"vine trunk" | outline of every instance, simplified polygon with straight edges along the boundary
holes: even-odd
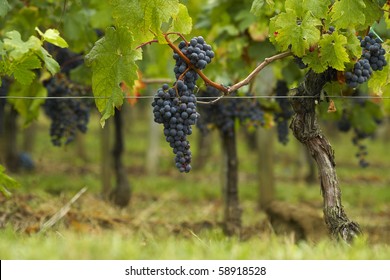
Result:
[[[292,105],[295,112],[290,127],[298,140],[305,145],[309,152],[316,162],[320,176],[321,188],[323,199],[323,204],[324,218],[331,235],[336,238],[341,238],[349,243],[355,236],[361,232],[358,224],[349,220],[342,205],[341,198],[341,192],[336,173],[334,152],[329,142],[321,131],[316,116],[315,107],[320,98],[321,91],[327,82],[335,79],[336,72],[333,68],[328,70],[320,74],[309,71],[304,80],[296,90],[295,96],[292,100]]]

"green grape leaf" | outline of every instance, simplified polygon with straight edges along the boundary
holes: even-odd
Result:
[[[360,41],[359,40],[355,34],[354,30],[347,32],[344,33],[347,39],[347,43],[346,48],[350,53],[352,58],[360,58],[362,54],[362,49],[360,45]]]
[[[3,42],[0,40],[0,56],[4,56],[6,53],[6,51],[5,51]]]
[[[378,4],[371,0],[364,0],[365,8],[364,12],[365,16],[365,21],[363,25],[359,27],[362,29],[368,28],[366,27],[369,26],[373,25],[374,22],[379,20],[383,14],[383,12],[381,8]]]
[[[300,21],[296,14],[292,9],[287,13],[282,13],[277,16],[274,24],[276,28],[275,31],[277,34],[274,39],[281,49],[286,50],[291,46],[291,49],[294,54],[300,57],[302,57],[310,46],[315,44],[319,42],[320,36],[320,31],[317,26],[321,25],[321,21],[311,16],[311,15],[308,11],[302,21]]]
[[[60,68],[59,64],[54,60],[50,54],[42,47],[37,52],[37,55],[42,59],[45,64],[45,66],[49,72],[53,75],[59,72]]]
[[[13,74],[16,80],[23,85],[27,85],[31,84],[34,79],[36,75],[35,74],[32,70],[41,68],[41,62],[38,58],[37,56],[33,55],[34,56],[29,56],[19,62],[13,64]]]
[[[31,36],[25,43],[21,38],[21,34],[17,31],[12,31],[5,33],[6,37],[4,40],[4,49],[8,51],[9,51],[9,55],[10,59],[14,59],[17,60],[21,59],[24,55],[31,51],[38,51],[40,48],[42,43],[41,42],[37,37],[33,36]]]
[[[320,73],[326,70],[327,68],[326,62],[323,60],[317,48],[314,51],[309,53],[302,58],[302,61],[306,64],[314,71],[318,73]]]
[[[36,120],[39,115],[40,109],[45,100],[44,98],[39,98],[37,99],[10,99],[9,102],[14,105],[15,108],[22,117],[26,126],[35,120]],[[13,83],[10,89],[10,95],[24,97],[47,97],[47,91],[45,87],[39,81],[35,80],[32,84],[28,85],[24,85],[17,83]]]
[[[106,119],[113,115],[115,107],[118,108],[123,104],[123,93],[121,89],[121,83],[125,82],[128,87],[132,87],[137,77],[137,66],[135,63],[136,60],[141,59],[141,52],[132,48],[133,39],[129,30],[124,27],[116,29],[111,27],[106,29],[106,35],[95,43],[95,45],[85,58],[88,65],[92,67],[92,88],[94,96],[97,97],[96,101],[97,109],[102,113],[101,123],[103,127]]]
[[[113,8],[113,16],[119,26],[127,26],[133,33],[135,44],[139,44],[150,40],[154,38],[154,34],[158,36],[159,41],[165,42],[164,38],[161,35],[161,25],[168,22],[172,16],[178,15],[179,9],[179,0],[134,0],[130,1],[126,0],[110,0],[110,3]]]
[[[354,127],[360,131],[370,134],[375,132],[377,125],[374,119],[369,111],[365,108],[361,106],[354,106],[354,109],[352,110],[351,117],[351,123]],[[366,105],[367,105],[371,102],[367,102]]]
[[[329,10],[329,6],[331,5],[331,0],[324,0],[320,1],[316,0],[304,0],[304,5],[307,11],[309,11],[317,18],[326,18]]]
[[[363,0],[339,0],[334,3],[330,14],[332,22],[337,28],[352,28],[359,25],[364,25],[365,21],[366,6]]]
[[[331,2],[330,0],[324,0],[320,1],[316,0],[286,0],[285,3],[285,8],[287,12],[291,10],[295,11],[298,17],[304,17],[307,12],[310,12],[314,17],[319,18],[326,18]]]
[[[63,36],[67,39],[68,43],[72,46],[72,51],[77,52],[82,52],[85,50],[85,46],[91,45],[97,40],[97,36],[96,32],[92,27],[90,23],[91,19],[91,14],[94,14],[91,10],[86,8],[82,9],[77,5],[71,5],[69,10],[67,10],[66,17],[67,20],[64,21],[62,32]],[[105,26],[110,26],[113,24],[111,23]],[[100,19],[103,21],[106,19],[102,18]]]
[[[70,80],[71,80],[76,83],[88,86],[91,86],[92,74],[91,68],[88,67],[84,64],[82,64],[77,67],[71,70],[70,73]]]
[[[48,42],[59,47],[64,48],[68,47],[68,45],[66,41],[59,35],[59,31],[55,29],[49,29],[44,32],[46,33],[42,33],[39,29],[40,28],[36,27],[36,30],[43,39]]]
[[[305,6],[304,4],[305,0],[286,0],[285,3],[285,9],[288,14],[290,11],[294,11],[295,12],[297,17],[303,17],[306,11]]]
[[[0,17],[4,17],[8,12],[10,9],[10,7],[7,0],[0,0]]]
[[[9,189],[13,189],[19,187],[19,183],[14,179],[9,176],[5,173],[5,169],[1,164],[0,167],[0,193],[2,193],[5,197],[9,198],[11,195],[11,191],[10,193]]]
[[[260,16],[262,14],[262,10],[265,3],[265,1],[263,0],[254,0],[252,4],[250,12],[254,14],[256,16]]]
[[[188,34],[191,32],[192,28],[192,18],[189,16],[188,11],[186,6],[182,4],[179,4],[179,12],[175,15],[172,16],[173,19],[172,24],[170,31],[178,32],[184,34]]]
[[[343,35],[337,32],[333,32],[330,36],[329,34],[325,34],[319,43],[320,49],[321,58],[324,64],[337,70],[342,71],[345,69],[345,63],[349,62],[349,57],[345,47],[347,43],[347,38]]]
[[[390,67],[388,63],[383,69],[382,71],[373,71],[372,75],[368,81],[368,87],[375,93],[379,95],[384,96],[389,92],[388,86],[390,85]],[[390,48],[389,46],[390,42],[388,39],[383,45],[383,47],[386,51],[385,57],[387,62],[389,62],[390,60],[390,54],[389,50]],[[386,102],[384,103],[389,103],[390,105],[390,102]]]
[[[379,95],[383,95],[383,89],[390,81],[390,71],[389,73],[390,68],[388,64],[387,66],[384,67],[382,71],[373,71],[372,75],[368,81],[368,87],[375,93]]]

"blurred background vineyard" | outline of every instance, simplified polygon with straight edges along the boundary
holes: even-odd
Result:
[[[361,225],[364,231],[364,250],[358,245],[352,248],[331,244],[321,228],[305,237],[305,242],[296,238],[296,231],[289,230],[276,234],[265,213],[259,209],[259,171],[262,167],[263,157],[245,133],[239,133],[239,190],[243,213],[243,229],[240,241],[223,236],[221,227],[223,203],[221,198],[222,160],[218,134],[213,132],[208,141],[209,148],[195,145],[200,133],[196,130],[191,138],[194,155],[194,169],[188,174],[180,174],[173,166],[171,152],[161,136],[155,154],[151,155],[151,162],[147,161],[152,128],[150,102],[141,100],[133,107],[125,106],[126,148],[124,159],[127,175],[131,183],[133,194],[130,206],[121,210],[101,198],[101,131],[97,114],[93,114],[88,134],[78,136],[76,142],[62,148],[52,146],[48,137],[49,121],[43,115],[30,129],[35,131],[33,137],[21,131],[18,135],[18,145],[23,152],[23,141],[32,141],[34,149],[29,153],[34,162],[33,170],[22,170],[11,175],[21,184],[19,188],[12,190],[12,198],[1,197],[0,214],[2,258],[124,258],[128,257],[145,258],[259,258],[388,258],[388,251],[390,223],[389,160],[387,156],[388,130],[385,126],[373,139],[367,140],[370,166],[366,168],[360,167],[351,147],[351,135],[341,134],[331,125],[325,126],[336,151],[337,169],[342,190],[344,206]],[[322,213],[322,202],[317,175],[310,179],[310,166],[301,145],[291,138],[287,147],[277,143],[274,129],[258,131],[258,137],[271,132],[274,143],[266,148],[271,150],[274,160],[273,166],[277,199],[303,209],[308,207],[320,217]],[[39,233],[40,227],[64,205],[83,187],[88,187],[87,192],[78,199],[66,215],[46,233]],[[201,166],[196,162],[201,148],[209,151]],[[262,248],[265,241],[273,243],[275,254]],[[66,246],[70,242],[75,248],[72,254],[64,248],[57,252],[57,246]],[[315,249],[301,244],[320,246],[318,257]],[[99,252],[99,246],[104,246],[109,254]],[[367,248],[380,248],[379,252],[367,252]],[[115,241],[123,245],[122,249],[115,247]],[[236,253],[231,251],[231,246],[238,246]],[[78,245],[86,252],[78,252]],[[48,246],[42,252],[40,246]],[[183,242],[182,246],[170,247]],[[218,253],[218,246],[224,247]],[[110,129],[111,123],[104,129]],[[127,245],[129,240],[135,243]],[[255,245],[259,250],[251,249]],[[134,255],[125,255],[130,251]],[[323,252],[324,248],[331,251]]]
[[[55,146],[50,136],[52,120],[44,113],[48,102],[42,99],[30,102],[0,99],[2,108],[0,136],[0,164],[5,167],[5,174],[17,182],[8,189],[10,196],[0,192],[0,259],[278,259],[390,259],[390,159],[388,149],[390,139],[389,86],[384,87],[383,99],[365,85],[361,87],[362,102],[350,99],[321,97],[318,107],[321,128],[335,150],[337,174],[342,192],[343,204],[350,217],[361,225],[363,235],[350,245],[329,239],[323,217],[323,202],[317,168],[304,146],[290,133],[284,146],[278,139],[278,119],[273,114],[284,115],[275,99],[277,81],[284,80],[290,89],[298,86],[304,75],[292,59],[277,61],[260,73],[254,83],[240,92],[240,97],[249,93],[257,96],[263,111],[263,127],[239,125],[237,120],[233,122],[237,133],[238,187],[242,221],[241,234],[229,236],[224,228],[224,206],[223,187],[229,179],[224,168],[226,162],[219,130],[211,130],[206,136],[195,126],[189,139],[193,156],[191,173],[182,174],[175,168],[173,151],[166,142],[161,126],[153,122],[152,103],[153,96],[163,83],[172,84],[174,62],[171,49],[164,45],[143,46],[143,60],[139,62],[139,78],[134,88],[121,87],[127,97],[121,110],[116,112],[120,119],[111,118],[101,127],[99,113],[93,105],[86,133],[77,132],[68,144]],[[112,22],[108,1],[15,1],[9,1],[15,7],[0,24],[2,40],[9,30],[19,30],[24,41],[35,32],[34,27],[57,28],[68,43],[72,58],[56,57],[63,70],[51,81],[47,71],[36,71],[37,78],[33,88],[22,89],[15,86],[0,95],[20,96],[37,93],[44,94],[52,81],[65,79],[66,97],[76,96],[91,97],[91,71],[83,63],[84,57]],[[187,6],[194,25],[190,36],[203,36],[215,51],[216,57],[204,72],[213,80],[226,84],[241,80],[261,61],[277,52],[268,39],[268,19],[276,10],[263,9],[262,14],[267,20],[260,21],[250,12],[252,1],[206,1],[180,1]],[[326,88],[330,95],[354,95],[351,90],[342,93],[337,81]],[[354,128],[343,134],[339,129],[345,110]],[[375,29],[382,38],[389,38],[386,21],[377,22]],[[352,141],[356,134],[357,127],[369,136],[356,144]],[[131,202],[116,200],[130,195],[117,186],[127,186],[131,192]],[[285,1],[275,1],[277,8],[283,7]],[[388,40],[383,44],[386,51],[390,48]],[[282,121],[289,122],[292,113]],[[202,91],[203,82],[197,82]],[[288,132],[285,125],[281,133]],[[116,187],[118,192],[111,197]]]

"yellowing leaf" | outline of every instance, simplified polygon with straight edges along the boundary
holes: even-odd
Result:
[[[355,34],[354,30],[349,31],[351,32],[345,32],[346,38],[347,38],[347,42],[346,49],[351,53],[352,57],[356,58],[360,58],[360,57],[362,53],[362,49],[360,45],[360,41],[359,40]]]
[[[321,25],[321,21],[315,18],[308,12],[302,20],[299,19],[294,11],[292,9],[287,13],[283,13],[278,16],[275,21],[275,40],[277,44],[281,47],[281,49],[285,50],[291,47],[292,52],[296,55],[300,57],[304,55],[311,45],[318,43],[320,36],[320,32],[317,26]]]
[[[42,33],[39,29],[40,28],[36,27],[36,30],[44,40],[55,45],[59,47],[64,48],[68,47],[68,45],[66,41],[59,35],[59,31],[55,29],[49,29],[44,32],[46,33]]]
[[[339,32],[335,32],[331,35],[325,34],[319,43],[321,55],[321,58],[324,64],[337,70],[342,71],[346,68],[345,67],[344,63],[349,62],[349,57],[345,47],[347,43],[347,38],[343,35],[337,33]]]
[[[41,41],[37,38],[33,36],[31,36],[25,43],[21,38],[21,34],[17,31],[10,31],[5,34],[7,38],[4,39],[4,43],[3,46],[5,50],[9,51],[9,57],[16,60],[20,59],[26,54],[31,51],[37,51],[40,49],[41,45]]]
[[[327,65],[326,64],[321,57],[319,52],[318,49],[313,50],[315,51],[309,53],[301,59],[306,64],[314,71],[318,73],[320,73],[326,70],[327,69]]]
[[[191,32],[192,28],[192,18],[189,16],[188,11],[186,6],[182,4],[179,4],[179,12],[175,15],[172,16],[173,20],[172,25],[170,29],[170,31],[174,32],[178,32],[184,34],[188,34]]]

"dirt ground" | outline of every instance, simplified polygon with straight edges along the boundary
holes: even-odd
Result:
[[[203,208],[205,219],[177,219],[168,213],[172,208],[181,206],[184,210],[189,203],[184,199],[176,199],[174,205],[166,206],[173,203],[169,196],[161,197],[146,196],[141,194],[134,194],[131,206],[125,209],[119,209],[104,201],[97,194],[84,193],[75,203],[65,210],[63,206],[69,203],[70,197],[61,196],[15,193],[9,200],[0,195],[0,228],[11,227],[16,231],[29,235],[38,233],[47,226],[47,221],[55,215],[54,224],[49,226],[47,230],[60,231],[66,229],[81,233],[99,234],[105,231],[117,231],[125,235],[137,233],[164,235],[176,235],[186,238],[205,230],[210,230],[221,227],[221,219],[222,203],[218,201],[205,201],[193,207]],[[259,217],[253,224],[245,224],[242,229],[241,239],[260,238],[265,234],[270,234],[274,232],[278,234],[293,234],[297,240],[306,239],[314,241],[326,237],[327,233],[321,217],[321,205],[313,205],[309,203],[302,203],[298,205],[292,205],[282,202],[277,202],[274,206],[274,210],[283,207],[284,212],[293,213],[287,216],[279,215],[279,210],[273,211],[272,221],[259,211]],[[385,211],[373,213],[370,209],[356,209],[350,214],[361,226],[370,243],[379,243],[390,244],[390,207]],[[63,217],[57,215],[61,213]]]

